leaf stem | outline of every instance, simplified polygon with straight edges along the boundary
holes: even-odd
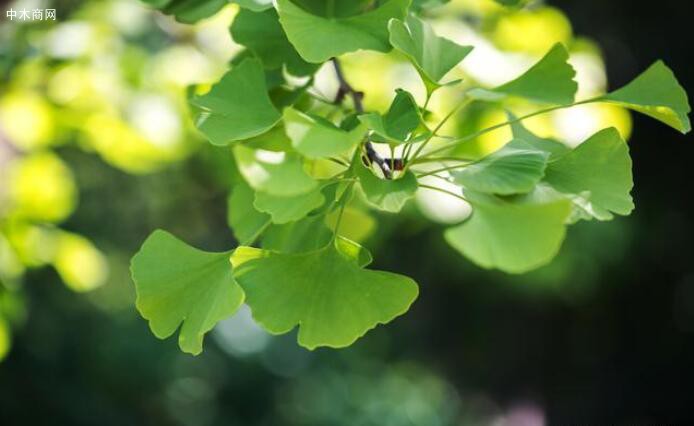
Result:
[[[432,155],[445,151],[458,145],[498,129],[523,121],[533,117],[558,110],[565,109],[580,105],[587,104],[599,101],[602,97],[597,97],[567,105],[559,105],[544,109],[510,120],[504,122],[475,132],[454,140],[445,145],[428,152],[423,158],[427,158]]]
[[[452,196],[461,200],[467,203],[469,203],[469,201],[463,196],[450,191],[446,190],[445,189],[432,186],[423,184],[420,184],[419,187],[422,188],[431,190],[443,193],[447,195]]]

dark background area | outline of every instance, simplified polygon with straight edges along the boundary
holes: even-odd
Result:
[[[378,373],[384,366],[405,363],[424,365],[454,385],[460,395],[483,394],[502,407],[526,400],[544,407],[547,424],[630,425],[694,424],[694,255],[690,185],[692,181],[692,140],[645,117],[635,116],[634,135],[630,143],[634,163],[636,212],[629,218],[620,218],[608,227],[590,222],[572,228],[560,262],[570,262],[569,273],[551,290],[552,267],[526,277],[516,278],[477,269],[445,247],[438,228],[395,234],[375,252],[377,267],[413,276],[421,285],[421,296],[410,312],[386,328],[381,327],[347,350],[306,353],[294,344],[292,335],[275,339],[268,350],[284,362],[301,359],[301,368],[290,374],[272,374],[258,358],[228,358],[209,337],[205,353],[197,359],[178,354],[174,339],[156,341],[134,309],[124,309],[115,315],[106,315],[86,300],[55,284],[52,270],[32,271],[26,287],[30,302],[27,324],[15,334],[13,351],[0,366],[0,425],[130,425],[197,424],[163,403],[172,370],[218,380],[213,403],[198,408],[183,404],[178,408],[197,413],[214,405],[213,419],[200,424],[274,425],[278,424],[278,399],[291,397],[287,391],[299,377],[330,369]],[[79,152],[66,149],[61,153],[81,176],[95,176],[94,167],[102,180],[82,189],[80,208],[66,227],[101,241],[135,250],[153,226],[167,228],[182,236],[195,238],[201,210],[205,212],[204,226],[219,230],[202,247],[223,248],[226,237],[224,192],[206,191],[208,176],[199,157],[156,176],[144,177],[127,176]],[[594,38],[604,50],[611,88],[623,85],[658,58],[665,59],[690,94],[694,92],[692,22],[684,1],[635,2],[627,0],[556,0],[550,3],[567,12],[576,33]],[[181,199],[158,217],[147,216],[147,205],[102,205],[104,186],[114,201],[146,198],[148,188],[165,189]],[[381,364],[366,365],[360,360],[377,358]],[[182,181],[182,175],[194,176],[194,184]],[[170,218],[188,216],[188,224]],[[332,424],[319,421],[302,423],[295,424]]]

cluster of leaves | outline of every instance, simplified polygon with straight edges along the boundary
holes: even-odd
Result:
[[[419,293],[415,281],[396,274],[366,269],[372,259],[369,251],[340,234],[340,221],[354,199],[378,210],[397,214],[419,189],[441,191],[472,206],[471,217],[444,233],[451,246],[478,265],[519,274],[548,263],[558,252],[568,225],[581,220],[608,220],[633,211],[631,161],[627,144],[614,127],[599,132],[574,149],[558,141],[537,137],[521,124],[527,118],[576,105],[600,102],[617,104],[648,115],[684,133],[690,130],[688,98],[670,70],[659,61],[625,87],[595,98],[576,101],[577,84],[567,49],[559,43],[522,75],[496,88],[469,88],[451,113],[434,123],[427,105],[440,87],[458,83],[444,81],[446,75],[474,49],[438,36],[418,12],[446,1],[398,0],[325,1],[321,0],[237,0],[241,8],[231,28],[232,38],[247,49],[235,58],[228,73],[205,94],[192,97],[198,128],[212,144],[229,147],[243,180],[233,189],[230,199],[230,224],[241,246],[226,253],[203,253],[163,231],[154,231],[131,263],[138,294],[137,307],[157,337],[170,337],[180,325],[179,344],[185,352],[200,353],[204,334],[246,302],[256,321],[271,333],[285,333],[299,326],[298,342],[307,348],[348,346],[377,324],[388,322],[407,311]],[[421,107],[408,91],[398,90],[387,112],[365,111],[362,105],[363,94],[351,86],[340,65],[339,56],[359,50],[388,52],[395,48],[417,69],[428,97]],[[519,118],[510,113],[506,123],[465,135],[442,135],[441,130],[448,120],[474,102],[498,103],[508,98],[522,98],[541,106],[536,112]],[[449,155],[456,147],[503,126],[511,126],[514,138],[496,152],[473,161]],[[227,1],[172,1],[148,1],[184,22],[193,21],[219,10]],[[340,88],[335,99],[324,99],[312,92],[313,76],[322,65],[333,67]],[[460,188],[455,192],[422,183],[422,177],[436,176]],[[378,146],[390,147],[391,156],[379,154]]]

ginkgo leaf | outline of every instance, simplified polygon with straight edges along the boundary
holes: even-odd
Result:
[[[399,212],[404,206],[408,200],[414,197],[418,188],[417,180],[415,176],[411,171],[407,171],[404,175],[396,179],[382,179],[373,174],[361,161],[356,161],[354,168],[355,172],[367,201],[373,206],[379,209],[393,213]]]
[[[336,126],[327,120],[303,113],[293,108],[286,108],[283,115],[286,134],[290,139],[294,148],[300,153],[309,158],[321,158],[348,153],[365,138],[366,126],[360,125],[349,131],[344,130]]]
[[[385,115],[374,113],[363,114],[358,117],[361,122],[374,131],[377,136],[387,142],[399,144],[408,142],[413,132],[419,128],[422,123],[422,118],[420,114],[418,106],[412,95],[408,92],[399,88],[394,99]]]
[[[242,9],[235,18],[231,27],[231,33],[234,41],[248,48],[260,58],[267,69],[278,69],[285,65],[290,74],[299,76],[308,75],[316,71],[317,65],[308,63],[303,60],[289,42],[279,22],[277,13],[273,8],[260,12]]]
[[[277,196],[262,192],[256,193],[253,205],[259,211],[267,213],[271,215],[273,224],[283,224],[295,221],[301,219],[314,210],[322,206],[326,200],[319,188],[306,193],[293,196]]]
[[[539,150],[546,152],[550,155],[550,161],[570,151],[569,147],[555,140],[546,138],[542,138],[529,131],[522,123],[521,121],[514,121],[517,119],[515,115],[509,112],[507,114],[510,121],[512,121],[511,127],[514,139],[519,139]]]
[[[258,238],[262,231],[268,227],[271,222],[270,216],[254,208],[253,204],[255,197],[255,192],[245,182],[235,184],[228,199],[228,211],[227,215],[228,223],[240,245],[249,245]]]
[[[235,141],[247,139],[264,133],[272,128],[282,117],[272,103],[267,92],[263,67],[259,60],[252,58],[247,58],[238,65],[232,68],[219,82],[215,84],[207,94],[194,98],[191,102],[203,111],[199,116],[197,122],[198,129],[207,136],[212,144],[223,146]]]
[[[573,67],[568,63],[569,55],[563,44],[557,43],[540,61],[518,78],[494,89],[474,89],[468,92],[469,97],[486,101],[497,101],[503,99],[507,96],[515,96],[539,102],[564,105],[573,103],[578,86],[574,79],[576,73]]]
[[[318,182],[305,172],[302,158],[298,154],[289,152],[274,152],[250,149],[240,145],[234,147],[234,153],[240,173],[254,190],[278,196],[293,196],[307,193],[318,187]]]
[[[273,225],[264,233],[261,245],[263,249],[286,253],[299,253],[317,250],[326,246],[333,237],[333,232],[325,224],[323,216],[310,216],[297,221],[285,224],[277,225]]]
[[[429,93],[441,86],[440,81],[447,73],[457,65],[474,49],[470,46],[462,46],[445,38],[437,36],[429,24],[413,16],[408,16],[406,23],[401,20],[393,19],[389,22],[390,42],[396,49],[404,54],[415,66],[422,78]]]
[[[157,230],[146,240],[141,249],[133,258],[131,264],[131,272],[136,287],[137,297],[136,306],[143,317],[148,320],[152,331],[158,338],[163,339],[172,335],[180,325],[179,346],[185,352],[196,354],[201,353],[204,335],[223,319],[234,314],[244,300],[244,293],[233,278],[232,268],[229,262],[230,252],[222,253],[210,253],[201,251],[186,244],[165,231]]]
[[[566,233],[566,223],[572,212],[572,204],[567,198],[545,203],[518,202],[514,200],[466,191],[465,195],[474,208],[471,217],[459,226],[448,229],[445,234],[446,240],[458,251],[480,266],[489,269],[495,268],[510,273],[518,274],[527,272],[546,264],[558,253]]]
[[[546,152],[537,149],[522,140],[515,139],[499,150],[478,161],[467,166],[458,171],[452,173],[455,182],[469,189],[480,192],[503,195],[517,194],[530,192],[543,177],[549,156]]]
[[[628,146],[616,129],[610,128],[599,132],[584,142],[572,151],[551,162],[546,171],[545,181],[562,193],[571,194],[574,201],[583,210],[599,220],[608,220],[613,218],[612,213],[627,215],[633,211],[634,203],[630,193],[633,187],[632,163]]]
[[[306,348],[313,349],[322,346],[337,348],[349,346],[369,330],[380,324],[385,324],[407,311],[418,295],[417,283],[407,277],[387,272],[363,269],[370,259],[367,251],[356,244],[344,239],[338,238],[325,247],[313,252],[294,254],[283,254],[247,247],[239,247],[232,255],[235,277],[246,293],[247,303],[251,308],[254,319],[268,331],[274,334],[283,334],[299,325],[298,343]]]
[[[179,22],[191,24],[213,15],[223,8],[229,2],[226,0],[142,0],[147,4],[159,9],[164,13],[168,15],[173,15]]]
[[[405,19],[410,0],[389,0],[373,10],[353,16],[326,17],[313,14],[295,4],[290,0],[277,0],[276,7],[280,17],[280,21],[289,40],[304,59],[309,62],[320,63],[349,52],[360,50],[371,50],[386,52],[392,50],[388,38],[388,21],[392,18]]]
[[[674,75],[664,62],[658,61],[625,87],[605,95],[602,99],[642,113],[658,120],[684,133],[691,131],[691,124],[688,116],[691,110],[687,94]]]

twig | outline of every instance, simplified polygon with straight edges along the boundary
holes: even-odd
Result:
[[[337,58],[331,58],[339,84],[338,91],[335,100],[335,104],[340,104],[344,101],[345,97],[350,96],[354,104],[355,109],[359,114],[364,113],[363,102],[364,93],[356,90],[348,83],[345,77],[340,63]],[[370,162],[378,165],[386,179],[392,179],[393,175],[392,170],[387,161],[376,152],[371,141],[366,141],[365,146],[366,153]]]

